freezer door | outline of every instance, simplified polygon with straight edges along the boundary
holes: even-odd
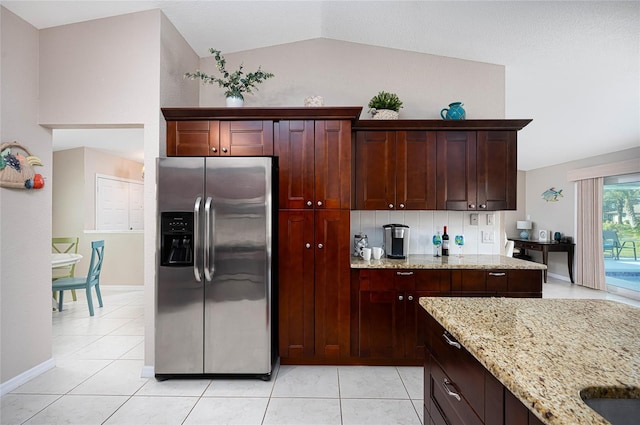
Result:
[[[204,278],[197,279],[198,274],[202,275],[203,260],[202,249],[202,231],[198,234],[204,214],[204,158],[179,158],[159,158],[157,164],[158,245],[157,252],[155,335],[155,374],[188,374],[203,373],[203,332]],[[167,249],[172,250],[171,246],[162,246],[162,244],[176,244],[176,239],[180,249],[192,244],[193,249],[186,253],[182,251],[170,252],[167,258]],[[191,220],[192,227],[180,224]],[[178,253],[181,261],[171,261]],[[183,261],[191,252],[194,258]],[[193,240],[188,236],[189,231],[193,232]],[[162,258],[163,251],[166,258]]]
[[[205,373],[246,374],[266,374],[271,372],[271,283],[271,273],[273,202],[271,190],[272,180],[272,157],[237,157],[207,158],[206,173],[206,199],[210,201],[208,216],[210,220],[208,228],[210,245],[208,251],[205,245],[205,278],[205,303]]]

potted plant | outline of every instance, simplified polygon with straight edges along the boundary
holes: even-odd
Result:
[[[368,105],[369,111],[372,115],[373,119],[398,119],[399,113],[399,109],[402,108],[403,103],[396,94],[383,91],[381,91],[370,100]]]
[[[212,84],[216,83],[225,90],[225,95],[227,98],[227,106],[242,106],[244,99],[243,93],[253,93],[253,90],[257,90],[257,84],[261,83],[268,78],[274,77],[273,73],[266,72],[262,71],[260,66],[256,72],[244,73],[242,63],[235,72],[230,72],[226,70],[226,61],[221,51],[211,48],[208,51],[214,56],[216,62],[216,66],[222,77],[218,77],[203,73],[199,70],[193,73],[185,72],[184,77],[193,80],[201,79],[204,84]]]

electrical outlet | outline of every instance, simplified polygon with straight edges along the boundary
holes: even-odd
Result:
[[[473,213],[471,214],[470,215],[470,224],[476,226],[478,225],[478,215],[477,213]]]
[[[486,218],[487,220],[487,225],[491,225],[490,226],[494,225],[495,219],[495,215],[493,214],[487,214]]]
[[[487,244],[493,244],[495,240],[493,231],[482,231],[482,243]]]

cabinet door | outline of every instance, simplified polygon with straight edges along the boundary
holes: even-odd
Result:
[[[315,210],[315,313],[316,355],[321,358],[327,358],[348,357],[350,345],[350,256],[350,210]]]
[[[204,156],[217,155],[219,146],[218,132],[219,128],[219,121],[167,121],[167,156]]]
[[[437,179],[436,183],[437,209],[452,210],[477,210],[476,161],[476,131],[438,131],[437,136]]]
[[[378,358],[383,359],[404,358],[401,330],[401,324],[404,314],[404,302],[397,299],[402,294],[395,291],[370,291],[366,290],[359,292],[359,356],[363,358]]]
[[[315,353],[315,339],[314,316],[315,312],[314,257],[314,220],[313,211],[286,211],[280,210],[279,216],[279,348],[281,359],[292,358],[312,357]]]
[[[356,135],[356,152],[357,156],[355,160],[356,198],[356,210],[383,210],[395,208],[396,196],[395,188],[396,178],[396,169],[395,165],[396,153],[395,132],[373,131],[358,131]]]
[[[280,121],[277,126],[277,131],[274,149],[275,155],[279,157],[279,207],[287,209],[311,209],[315,200],[314,187],[315,182],[314,173],[315,152],[314,147],[314,121]]]
[[[219,154],[222,156],[266,156],[273,155],[273,121],[221,121],[219,130],[220,146],[220,150]]]
[[[349,121],[329,120],[329,121],[315,121],[315,191],[314,208],[337,209],[349,209],[351,197],[351,125]]]
[[[397,131],[396,136],[396,209],[404,209],[421,210],[428,209],[432,210],[436,208],[436,132],[420,131]]]
[[[517,153],[516,131],[477,131],[477,203],[480,210],[516,210]]]

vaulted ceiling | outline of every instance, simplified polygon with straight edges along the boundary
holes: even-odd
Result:
[[[200,57],[208,56],[207,49],[213,45],[226,53],[321,37],[458,58],[504,65],[506,70],[506,118],[533,118],[533,122],[520,133],[519,168],[527,170],[640,146],[640,2],[576,2],[404,1],[67,1],[1,1],[3,5],[39,29],[127,13],[160,8]]]

